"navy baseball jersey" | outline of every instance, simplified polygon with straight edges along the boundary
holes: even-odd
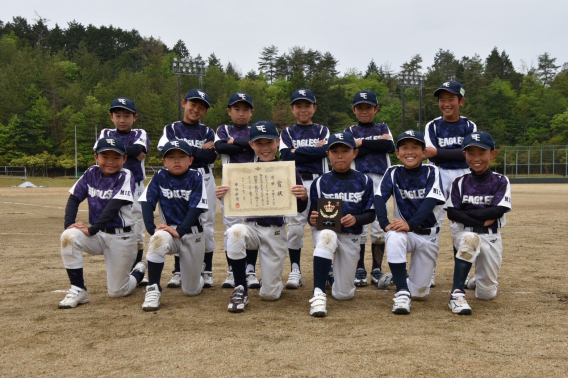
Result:
[[[174,140],[184,140],[191,146],[198,148],[202,148],[205,143],[214,141],[215,137],[214,131],[210,128],[202,124],[189,124],[183,121],[176,121],[164,127],[163,134],[158,143],[158,150],[161,150],[164,145],[169,141]],[[192,169],[203,168],[209,168],[209,164],[202,161],[194,154],[194,160],[191,166]]]
[[[295,154],[303,159],[296,159],[296,166],[300,173],[311,173],[322,174],[329,171],[328,167],[327,158],[325,154],[325,148],[318,150],[315,149],[321,140],[327,140],[329,137],[329,131],[327,127],[315,123],[307,126],[295,124],[286,128],[281,134],[281,140],[279,148],[283,160],[295,160],[288,158],[287,150],[296,149]]]
[[[150,141],[145,131],[141,129],[131,129],[130,132],[122,132],[116,129],[108,129],[106,128],[102,130],[98,139],[109,137],[115,137],[121,139],[125,147],[131,147],[137,145],[144,146],[146,154],[149,150],[150,146]],[[123,167],[131,171],[134,177],[135,183],[146,179],[144,160],[140,161],[135,157],[129,156]]]
[[[364,173],[374,173],[382,175],[391,164],[389,154],[386,152],[371,152],[363,156],[357,156],[355,160],[355,169]],[[345,132],[352,134],[355,139],[372,140],[379,140],[380,136],[387,134],[393,137],[386,123],[373,123],[369,125],[355,125],[345,129]]]
[[[499,206],[508,208],[507,212],[511,210],[511,189],[509,181],[507,177],[498,173],[491,172],[483,182],[479,182],[475,180],[471,172],[454,179],[450,191],[450,195],[447,201],[445,208],[453,207],[458,210],[462,211],[470,209],[480,209]],[[506,222],[506,216],[504,213],[503,216],[488,227],[495,229],[505,226]]]
[[[392,195],[394,198],[394,211],[393,215],[394,219],[400,219],[407,222],[415,215],[425,199],[432,198],[436,200],[437,204],[436,208],[440,210],[445,201],[438,170],[436,166],[427,164],[423,164],[418,167],[413,169],[407,169],[402,165],[396,165],[389,168],[385,173],[376,194],[374,195],[382,197],[385,203]],[[436,226],[438,222],[435,215],[437,211],[435,208],[418,227],[429,228]]]
[[[215,135],[215,142],[220,140],[225,142],[231,139],[240,139],[248,141],[250,138],[250,126],[247,125],[243,126],[231,125],[233,126],[226,125],[222,125],[217,129],[217,133]],[[222,162],[223,164],[232,163],[249,163],[254,161],[255,154],[253,150],[247,150],[240,153],[231,155],[225,154],[221,154]]]
[[[181,225],[190,208],[198,208],[208,212],[207,194],[203,189],[203,179],[201,174],[197,171],[189,170],[182,175],[173,175],[166,169],[161,169],[152,178],[139,200],[139,202],[148,202],[155,208],[159,202],[159,213],[162,223],[169,225]]]
[[[135,181],[130,171],[124,168],[107,178],[98,166],[90,166],[68,192],[74,196],[81,202],[88,198],[89,218],[89,224],[94,225],[105,208],[112,199],[125,200],[132,203],[134,201],[133,194],[135,186]],[[132,212],[132,205],[126,205],[121,207],[117,215],[104,227],[111,228],[122,228],[135,225],[135,221]]]
[[[448,122],[439,117],[428,123],[425,128],[425,137],[426,147],[434,147],[437,149],[457,149],[461,150],[463,141],[466,136],[477,130],[476,124],[461,115],[459,120],[455,122]],[[448,169],[467,169],[468,166],[465,160],[461,161],[447,161],[440,163],[436,163],[435,165],[441,168]]]
[[[310,213],[317,210],[317,203],[319,198],[338,199],[342,199],[342,217],[349,215],[360,215],[369,210],[374,209],[373,194],[374,189],[372,179],[368,176],[360,172],[353,170],[344,173],[340,173],[333,170],[315,179],[310,188]],[[342,232],[354,234],[361,234],[364,226],[356,224],[350,227],[342,226]]]

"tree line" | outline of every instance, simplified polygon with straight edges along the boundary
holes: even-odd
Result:
[[[477,123],[479,128],[493,134],[499,146],[510,145],[568,144],[568,63],[560,64],[547,51],[540,55],[536,65],[524,65],[517,71],[505,50],[493,49],[485,59],[478,55],[459,57],[449,50],[439,49],[431,66],[425,68],[421,55],[417,53],[396,69],[385,63],[368,62],[367,67],[351,68],[342,73],[337,70],[338,60],[330,53],[297,46],[281,53],[277,46],[267,46],[259,53],[257,70],[242,73],[238,68],[238,56],[224,66],[214,52],[206,58],[193,51],[180,39],[171,49],[158,39],[143,37],[135,30],[128,31],[111,26],[85,26],[75,21],[70,22],[63,28],[57,25],[50,29],[41,17],[32,24],[22,17],[14,17],[11,22],[0,21],[0,165],[51,164],[51,168],[70,169],[74,164],[75,128],[77,133],[79,165],[85,167],[92,163],[92,147],[98,130],[113,126],[108,116],[108,106],[113,98],[124,96],[134,100],[139,111],[139,118],[134,127],[146,129],[153,144],[148,158],[150,164],[159,164],[159,155],[155,147],[165,125],[177,119],[177,78],[172,72],[173,57],[187,58],[192,64],[205,67],[202,87],[210,96],[213,105],[204,118],[204,123],[213,128],[230,121],[226,111],[228,96],[235,91],[245,91],[253,97],[255,108],[252,120],[271,119],[280,129],[295,122],[288,105],[291,94],[296,88],[311,88],[317,96],[318,108],[313,121],[329,126],[332,131],[341,130],[357,122],[350,108],[352,97],[358,90],[371,89],[378,95],[380,108],[374,120],[388,123],[393,135],[402,131],[402,90],[397,81],[398,73],[424,75],[423,98],[423,120],[427,121],[441,115],[432,92],[446,80],[459,80],[466,88],[466,104],[460,113]],[[405,127],[417,129],[419,120],[419,88],[406,88]],[[182,92],[198,87],[198,76],[181,76]]]

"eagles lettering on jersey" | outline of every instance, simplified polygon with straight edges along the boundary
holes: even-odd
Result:
[[[101,169],[97,166],[90,166],[81,177],[69,191],[74,196],[80,201],[88,200],[89,214],[89,222],[91,225],[95,224],[109,202],[113,199],[125,200],[133,203],[133,194],[135,184],[134,179],[130,171],[123,168],[118,172],[108,177],[104,175]],[[105,225],[109,228],[120,228],[134,225],[134,219],[132,215],[132,205],[130,204],[121,207],[116,217]]]
[[[102,129],[98,139],[110,137],[115,137],[121,139],[125,146],[126,147],[131,147],[137,145],[144,146],[146,154],[150,148],[150,142],[145,131],[141,129],[132,129],[127,133],[121,132],[115,129]],[[146,179],[145,168],[145,158],[141,162],[135,157],[128,156],[126,161],[123,167],[131,171],[134,177],[134,181],[137,182],[142,181]]]
[[[306,126],[296,124],[288,127],[281,133],[281,139],[279,149],[283,160],[286,160],[284,150],[298,149],[306,147],[310,148],[317,147],[317,145],[320,141],[329,139],[329,132],[328,127],[313,123],[312,125]],[[322,174],[329,171],[326,157],[319,158],[318,157],[309,162],[296,163],[296,166],[300,173],[311,173]]]
[[[317,147],[319,142],[320,142],[320,139],[309,139],[307,140],[293,140],[292,143],[294,149],[302,147]]]
[[[377,191],[376,195],[383,197],[385,203],[392,195],[394,198],[394,210],[393,217],[396,219],[401,219],[405,221],[412,219],[426,198],[433,198],[437,200],[438,204],[432,213],[431,212],[420,226],[426,228],[430,228],[437,225],[437,220],[435,214],[445,202],[438,170],[434,165],[424,164],[419,167],[409,170],[402,165],[391,166],[386,172]]]
[[[433,147],[437,149],[459,149],[461,150],[464,138],[468,135],[477,130],[476,124],[461,115],[459,120],[455,122],[448,122],[439,117],[428,123],[425,128],[425,137],[426,147]],[[466,161],[447,161],[439,163],[433,163],[437,166],[446,169],[464,169],[468,168]]]
[[[458,210],[479,209],[496,206],[506,207],[510,212],[511,206],[511,190],[509,181],[506,176],[493,172],[491,172],[485,180],[481,182],[476,181],[471,172],[455,179],[451,185],[449,198],[446,204],[446,208],[453,207]],[[504,227],[506,223],[506,214],[488,227],[493,228]]]
[[[203,177],[198,171],[190,170],[183,174],[178,176],[170,174],[167,169],[160,169],[154,176],[140,198],[138,202],[149,202],[155,208],[159,202],[159,212],[161,221],[166,224],[171,225],[180,225],[190,208],[198,208],[204,211],[208,210],[206,191],[203,188]]]
[[[325,174],[317,178],[312,184],[310,190],[310,213],[317,210],[317,202],[318,198],[333,198],[342,199],[342,217],[349,214],[354,215],[360,215],[369,210],[374,209],[373,194],[374,189],[372,179],[368,176],[352,169],[348,174],[338,174],[333,171]],[[356,225],[349,227],[342,226],[342,232],[357,234],[361,234],[364,226]]]
[[[205,143],[209,142],[213,142],[215,138],[215,134],[213,130],[206,126],[201,124],[191,125],[180,121],[176,121],[164,127],[163,134],[158,144],[158,150],[161,150],[168,141],[175,140],[185,140],[191,147],[202,148]],[[194,160],[190,168],[195,169],[208,167],[208,165],[194,156]]]

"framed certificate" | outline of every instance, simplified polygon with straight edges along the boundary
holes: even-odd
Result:
[[[295,215],[297,211],[297,199],[291,192],[291,187],[296,185],[295,162],[281,162],[238,163],[234,164],[224,164],[223,169],[223,185],[229,186],[229,190],[223,199],[225,216],[245,216],[249,217],[256,216],[272,216]]]

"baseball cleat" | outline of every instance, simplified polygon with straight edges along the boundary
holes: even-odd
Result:
[[[234,280],[234,276],[232,271],[228,271],[227,273],[227,277],[222,284],[222,287],[225,288],[234,288],[235,286]]]
[[[210,288],[214,286],[214,282],[212,276],[212,272],[210,271],[204,271],[202,274],[202,275],[204,282],[204,288]]]
[[[297,289],[303,285],[302,282],[302,275],[299,269],[293,269],[290,274],[288,280],[285,285],[286,289]]]
[[[371,281],[374,286],[377,286],[378,283],[383,274],[381,270],[382,269],[376,268],[372,270],[371,275]]]
[[[310,314],[311,316],[316,317],[323,317],[327,316],[326,302],[327,302],[326,294],[322,292],[313,296],[313,297],[309,302],[311,303]]]
[[[249,302],[248,293],[244,289],[243,285],[238,285],[234,290],[231,296],[230,302],[228,306],[228,311],[233,313],[237,313],[244,312],[246,307]]]
[[[391,286],[394,286],[393,278],[392,273],[386,273],[381,276],[377,283],[377,288],[380,289],[386,289]]]
[[[449,307],[454,314],[463,315],[472,315],[472,309],[468,304],[465,298],[465,293],[461,290],[455,289],[451,295],[449,303]]]
[[[356,287],[362,287],[367,286],[367,272],[366,270],[362,268],[358,268],[356,271],[354,283]]]
[[[255,272],[247,272],[246,279],[248,288],[257,289],[261,287],[259,280],[258,280]]]
[[[80,304],[84,304],[89,302],[89,299],[88,295],[87,290],[78,287],[71,284],[71,287],[63,300],[59,302],[59,309],[68,309],[73,308]]]
[[[161,293],[157,284],[153,284],[146,287],[145,301],[142,306],[143,311],[154,311],[158,310],[160,305]]]
[[[466,279],[465,283],[465,287],[470,290],[474,290],[476,288],[476,284],[475,275],[474,277],[468,278]]]
[[[147,286],[149,283],[149,281],[145,276],[138,284],[137,286]]]
[[[410,314],[411,300],[411,296],[409,292],[405,290],[402,290],[395,293],[394,304],[391,311],[395,314]]]
[[[168,281],[167,286],[169,288],[177,288],[181,287],[181,276],[179,272],[175,272],[172,278]]]

